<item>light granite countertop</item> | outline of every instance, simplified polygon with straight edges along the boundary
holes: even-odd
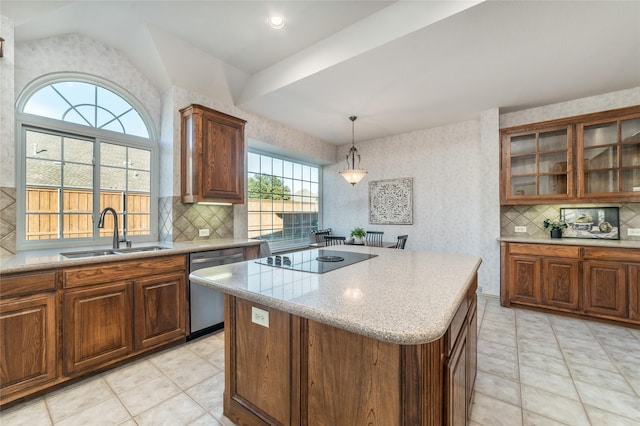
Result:
[[[517,237],[501,237],[497,239],[502,242],[528,243],[535,244],[546,244],[584,246],[603,247],[623,248],[640,249],[640,241],[636,240],[616,240],[594,239],[564,238],[539,238]]]
[[[142,258],[163,256],[229,248],[259,245],[262,241],[249,239],[213,239],[204,241],[176,243],[164,242],[151,242],[134,244],[133,248],[152,246],[160,246],[165,249],[152,251],[78,258],[67,258],[59,253],[77,252],[89,250],[111,249],[111,246],[103,246],[64,248],[20,251],[15,256],[0,257],[0,272],[4,274],[34,271],[46,269],[94,264]]]
[[[376,254],[376,257],[322,274],[302,272],[259,264],[255,260],[198,270],[189,276],[193,281],[215,288],[232,295],[292,314],[379,340],[396,344],[423,344],[440,338],[446,331],[456,311],[473,281],[482,260],[476,256],[412,250],[397,250],[385,248],[356,246],[330,248],[336,250]]]

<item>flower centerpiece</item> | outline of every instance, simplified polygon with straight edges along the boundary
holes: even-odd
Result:
[[[563,220],[553,221],[549,219],[545,219],[543,222],[543,228],[550,231],[551,238],[562,238],[562,230],[567,228],[568,226]]]
[[[354,239],[354,244],[364,244],[364,237],[366,236],[366,232],[363,228],[359,227],[355,227],[352,231],[351,230],[350,237]]]

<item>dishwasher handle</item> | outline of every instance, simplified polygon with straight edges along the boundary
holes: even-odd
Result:
[[[208,257],[193,259],[189,262],[193,265],[200,264],[206,264],[210,263],[215,266],[228,264],[231,263],[239,262],[244,260],[244,256],[243,252],[238,254],[230,255],[226,256]]]

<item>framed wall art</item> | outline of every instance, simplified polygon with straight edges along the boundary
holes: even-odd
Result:
[[[565,222],[568,226],[563,233],[563,237],[574,238],[601,239],[619,240],[619,207],[586,207],[584,208],[560,208],[560,219]]]
[[[394,179],[369,181],[369,224],[412,224],[413,215],[412,208],[412,190],[413,178],[398,178]]]

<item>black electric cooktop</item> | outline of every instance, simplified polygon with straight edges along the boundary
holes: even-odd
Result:
[[[256,260],[257,263],[274,267],[314,273],[325,273],[349,265],[376,257],[378,255],[353,252],[321,249],[315,250],[307,250],[270,256]]]

